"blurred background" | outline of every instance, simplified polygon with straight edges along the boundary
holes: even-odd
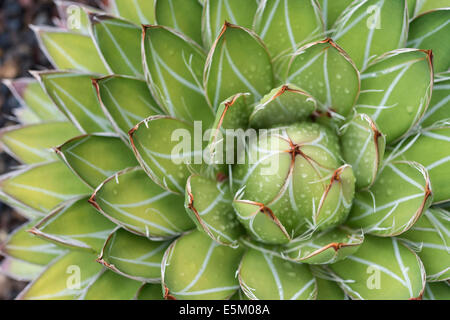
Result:
[[[0,79],[30,77],[28,70],[38,70],[51,68],[50,64],[40,51],[33,32],[28,28],[28,24],[41,25],[52,25],[57,12],[52,0],[0,0]],[[17,123],[13,119],[12,110],[19,106],[17,102],[4,84],[0,84],[0,128]],[[0,244],[5,240],[9,232],[26,221],[22,217],[0,202]],[[13,299],[26,284],[12,280],[0,273],[0,300]],[[0,150],[0,174],[7,172],[18,163]],[[98,6],[96,0],[75,0],[75,2]]]

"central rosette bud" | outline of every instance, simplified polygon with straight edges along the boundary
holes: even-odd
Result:
[[[249,142],[248,147],[233,171],[233,180],[242,188],[237,192],[234,204],[239,219],[255,239],[264,243],[277,244],[288,243],[292,238],[306,236],[316,230],[321,230],[343,223],[347,217],[353,200],[355,188],[355,180],[351,166],[344,164],[342,160],[338,136],[330,129],[317,123],[302,122],[289,126],[269,130],[259,135],[258,139]]]

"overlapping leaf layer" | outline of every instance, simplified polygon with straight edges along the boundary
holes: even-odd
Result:
[[[450,58],[450,2],[446,0],[245,0],[110,0],[104,8],[96,9],[68,1],[55,1],[60,13],[57,27],[32,26],[54,70],[31,72],[34,78],[4,81],[22,105],[16,114],[18,124],[1,130],[2,149],[22,163],[21,167],[0,177],[0,199],[25,216],[30,221],[15,231],[0,248],[4,258],[0,271],[17,279],[31,282],[18,298],[25,299],[306,299],[449,299],[450,261]]]

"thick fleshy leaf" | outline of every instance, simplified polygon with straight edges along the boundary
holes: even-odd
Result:
[[[427,283],[423,297],[424,300],[446,300],[446,301],[450,300],[450,283],[448,282],[434,282],[432,283]]]
[[[352,58],[359,70],[366,69],[370,61],[375,57],[389,51],[405,47],[408,30],[408,10],[405,0],[363,0],[361,1],[354,1],[344,12],[337,21],[334,30],[332,37]]]
[[[355,299],[380,300],[418,299],[422,296],[425,286],[425,272],[422,262],[412,250],[405,246],[395,238],[379,238],[367,235],[361,248],[353,255],[342,261],[336,263],[329,266],[334,273],[340,285],[349,296]]]
[[[165,116],[153,116],[141,122],[132,129],[129,133],[132,146],[138,160],[143,168],[153,181],[162,187],[174,193],[183,194],[187,179],[191,174],[190,169],[192,164],[202,163],[202,145],[197,145],[194,139],[194,127],[183,121]]]
[[[337,282],[325,279],[319,278],[321,277],[316,277],[317,289],[317,295],[316,299],[319,300],[345,300],[346,296],[344,292],[339,286]]]
[[[204,46],[210,48],[217,37],[218,36],[225,21],[228,21],[233,24],[241,26],[245,28],[252,29],[254,19],[258,6],[258,0],[250,0],[246,1],[236,0],[206,0],[204,6],[202,20],[202,33]]]
[[[101,250],[106,239],[116,225],[107,219],[99,213],[88,203],[88,199],[85,197],[78,200],[71,201],[61,206],[54,210],[29,231],[33,234],[45,240],[74,249],[81,249],[99,253]]]
[[[127,21],[110,16],[101,14],[90,14],[93,38],[100,53],[108,64],[113,72],[117,74],[133,76],[143,78],[144,76],[141,52],[141,44],[142,30],[136,25]]]
[[[58,161],[56,162],[44,163],[23,168],[9,173],[0,177],[0,185],[2,190],[5,195],[33,209],[46,213],[60,203],[86,194],[90,192],[89,188],[82,183],[63,162]]]
[[[155,22],[155,0],[132,0],[130,3],[130,0],[111,0],[110,3],[112,10],[116,15],[128,20],[136,24],[151,24]]]
[[[433,88],[432,98],[428,109],[422,119],[421,125],[425,127],[430,126],[439,121],[447,119],[450,119],[450,73],[444,73],[442,77],[435,77]]]
[[[250,116],[250,125],[255,128],[269,128],[278,125],[284,125],[302,121],[311,116],[317,107],[317,102],[313,97],[299,88],[293,85],[285,85],[274,89],[268,94],[255,106],[251,115]]]
[[[37,278],[38,275],[43,271],[45,267],[41,265],[34,264],[13,258],[9,257],[3,259],[0,265],[0,274],[5,275],[10,278],[19,281],[31,281]]]
[[[315,299],[317,292],[316,281],[307,265],[288,262],[282,259],[269,254],[250,249],[245,253],[240,265],[238,273],[239,281],[242,289],[246,296],[253,300],[308,300]]]
[[[161,284],[145,284],[139,291],[137,295],[137,300],[163,300],[164,298],[162,294],[161,288]]]
[[[202,48],[182,35],[162,26],[144,26],[142,47],[145,73],[151,92],[162,108],[171,116],[188,121],[193,121],[198,120],[203,122],[204,127],[208,128],[214,120],[214,115],[206,100],[201,80],[203,69],[205,62],[205,54]]]
[[[157,0],[155,6],[156,21],[158,25],[163,25],[174,29],[182,33],[195,41],[199,44],[202,44],[201,25],[202,11],[203,9],[201,3],[197,0]]]
[[[248,127],[250,111],[251,107],[249,101],[249,94],[238,93],[221,103],[217,109],[215,121],[212,128],[207,151],[209,152],[209,158],[206,158],[207,162],[219,166],[225,164],[236,164],[237,150],[236,140],[240,141],[238,136],[241,129],[244,130]]]
[[[429,209],[408,232],[401,235],[401,238],[406,240],[406,243],[412,247],[417,248],[417,253],[425,267],[428,281],[441,281],[450,280],[450,212],[440,209]]]
[[[390,52],[375,60],[365,71],[361,76],[361,94],[358,100],[357,107],[357,112],[368,114],[376,123],[381,132],[386,135],[387,144],[401,137],[413,127],[420,119],[428,107],[431,97],[433,78],[432,57],[431,52],[411,49],[403,49]]]
[[[10,89],[14,96],[20,103],[23,108],[29,108],[31,113],[41,120],[44,121],[59,121],[66,120],[65,116],[61,113],[44,91],[38,81],[31,78],[19,78],[21,79],[9,80],[3,80],[3,83]]]
[[[310,94],[319,102],[321,111],[328,112],[341,119],[349,114],[359,95],[360,85],[359,73],[352,61],[345,52],[330,39],[327,39],[322,41],[309,44],[301,48],[292,56],[287,73],[287,82],[293,84],[306,91]]]
[[[56,69],[72,69],[87,72],[91,72],[103,74],[108,74],[108,69],[102,58],[97,51],[93,41],[89,36],[67,31],[62,29],[47,27],[41,27],[31,26],[35,33],[39,41],[42,50]]]
[[[99,187],[89,201],[107,217],[117,224],[134,233],[153,239],[171,238],[177,236],[183,232],[194,228],[194,224],[185,212],[182,196],[175,195],[163,189],[154,183],[141,168],[134,168],[119,173],[114,177],[108,179]]]
[[[99,101],[104,112],[111,122],[117,133],[128,140],[128,131],[141,120],[153,115],[163,114],[152,97],[145,81],[122,76],[115,75],[93,80],[94,87],[96,88]],[[130,103],[130,97],[134,97],[132,103]],[[123,92],[127,92],[126,96]]]
[[[353,1],[354,0],[319,0],[320,8],[321,6],[322,16],[326,27],[328,31],[333,31],[333,27],[338,18]]]
[[[57,146],[71,138],[80,134],[79,130],[74,127],[70,122],[48,122],[47,123],[35,124],[20,126],[10,126],[0,131],[0,141],[2,142],[4,150],[22,163],[30,164],[48,161],[52,160],[56,160],[55,153],[50,148]]]
[[[450,126],[447,125],[428,130],[424,130],[414,136],[407,139],[397,146],[398,150],[394,155],[399,155],[395,158],[403,160],[415,161],[423,165],[427,170],[430,176],[431,184],[433,191],[433,202],[438,203],[450,200],[450,187],[449,183],[450,179]]]
[[[80,136],[72,139],[57,148],[56,150],[58,154],[63,160],[74,172],[83,181],[90,187],[95,188],[108,178],[120,171],[128,168],[137,166],[138,164],[132,152],[126,144],[120,138],[110,135],[90,135]]]
[[[219,35],[212,47],[207,59],[204,74],[204,83],[207,96],[212,107],[216,110],[221,102],[237,93],[251,93],[255,102],[272,89],[273,85],[273,79],[271,61],[267,50],[261,40],[250,30],[225,22]]]
[[[266,45],[272,57],[276,57],[280,54],[287,54],[295,52],[300,46],[320,39],[324,37],[324,24],[321,15],[320,8],[316,1],[306,0],[285,0],[283,1],[277,0],[275,1],[261,1],[255,19],[255,32],[259,35]]]
[[[386,143],[386,138],[378,129],[376,125],[368,115],[360,114],[347,124],[341,137],[341,144],[343,156],[346,162],[352,166],[356,179],[356,186],[359,188],[365,188],[371,186],[375,180],[384,155]]]
[[[97,261],[113,271],[121,275],[138,281],[159,283],[161,279],[161,263],[164,253],[171,242],[160,242],[152,241],[146,238],[128,232],[123,229],[120,229],[113,232],[109,237],[105,244],[100,256]],[[161,293],[161,287],[159,292]]]
[[[230,298],[239,288],[238,278],[234,277],[243,253],[241,248],[234,249],[227,246],[220,245],[216,242],[200,231],[194,231],[179,238],[171,244],[165,254],[162,264],[162,281],[166,299],[187,299],[191,300],[208,299],[220,300]]]
[[[68,300],[80,298],[88,286],[97,279],[102,272],[102,266],[95,262],[95,255],[89,253],[73,251],[63,256],[53,263],[35,280],[28,285],[19,295],[16,299],[23,300]]]
[[[348,256],[354,254],[359,248],[363,242],[364,238],[362,234],[355,233],[350,230],[347,230],[343,228],[339,228],[335,229],[331,229],[318,233],[314,234],[311,238],[306,240],[302,239],[298,240],[294,239],[282,249],[282,254],[287,258],[296,262],[312,264],[330,264],[344,259]]]
[[[437,73],[447,71],[450,67],[450,63],[448,58],[450,54],[450,46],[448,36],[450,33],[450,8],[446,8],[429,12],[419,16],[411,22],[407,46],[420,49],[432,50],[434,58],[433,61],[434,71]]]
[[[37,265],[44,266],[48,264],[64,253],[66,250],[53,244],[39,238],[29,233],[28,230],[32,227],[35,222],[30,222],[20,227],[10,234],[7,240],[1,245],[0,252],[9,257]]]
[[[408,14],[410,20],[414,17],[415,13],[417,0],[407,0]],[[418,0],[423,2],[425,0]]]
[[[386,237],[398,235],[410,229],[431,204],[432,200],[432,196],[430,182],[427,171],[418,163],[396,161],[398,162],[394,162],[386,163],[381,169],[377,180],[369,190],[363,190],[356,194],[355,201],[347,223],[352,227],[357,228],[362,228],[365,233],[370,233],[379,236]]]
[[[417,15],[436,9],[442,8],[446,8],[450,7],[450,1],[448,0],[416,0],[417,4],[416,5],[415,11],[415,15]]]
[[[67,1],[55,0],[54,2],[57,8],[58,12],[59,19],[57,22],[57,24],[66,29],[72,32],[76,32],[84,34],[89,36],[89,28],[90,24],[89,19],[87,12],[101,12],[97,9],[74,1]]]
[[[77,128],[84,133],[107,132],[111,132],[112,128],[102,111],[94,88],[92,85],[92,78],[98,78],[98,75],[77,73],[58,71],[47,71],[45,72],[34,73],[34,75],[41,83],[46,92],[58,107]]]
[[[242,165],[235,166],[233,170],[233,181],[242,187],[235,197],[234,205],[240,219],[250,233],[260,241],[275,244],[287,243],[290,238],[297,237],[308,231],[327,228],[342,223],[347,217],[354,195],[354,178],[351,167],[347,165],[341,166],[341,159],[337,156],[340,152],[337,136],[327,127],[314,123],[303,122],[286,127],[270,130],[256,141],[250,143],[244,155],[245,159],[237,159]]]
[[[83,300],[131,300],[135,298],[143,283],[123,277],[109,270],[104,270],[95,280],[87,286],[83,293],[78,299]]]
[[[243,230],[241,225],[235,216],[232,204],[232,197],[228,183],[228,181],[215,181],[196,175],[191,175],[187,182],[185,200],[185,207],[187,212],[196,224],[199,230],[203,231],[214,240],[221,244],[235,246]]]

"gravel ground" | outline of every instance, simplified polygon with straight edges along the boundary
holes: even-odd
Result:
[[[39,49],[33,33],[28,27],[29,24],[42,25],[51,25],[53,20],[57,13],[52,0],[0,0],[0,79],[24,77],[29,77],[28,70],[38,70],[50,68],[48,61]],[[0,243],[5,240],[9,232],[24,222],[24,219],[0,201]],[[4,85],[0,85],[0,128],[10,125],[15,123],[12,117],[12,110],[19,105]],[[0,274],[0,299],[13,299],[25,284],[6,278]],[[17,164],[13,159],[2,152],[0,158],[0,174],[8,171]],[[76,2],[89,4],[95,6],[96,0],[76,0]]]

